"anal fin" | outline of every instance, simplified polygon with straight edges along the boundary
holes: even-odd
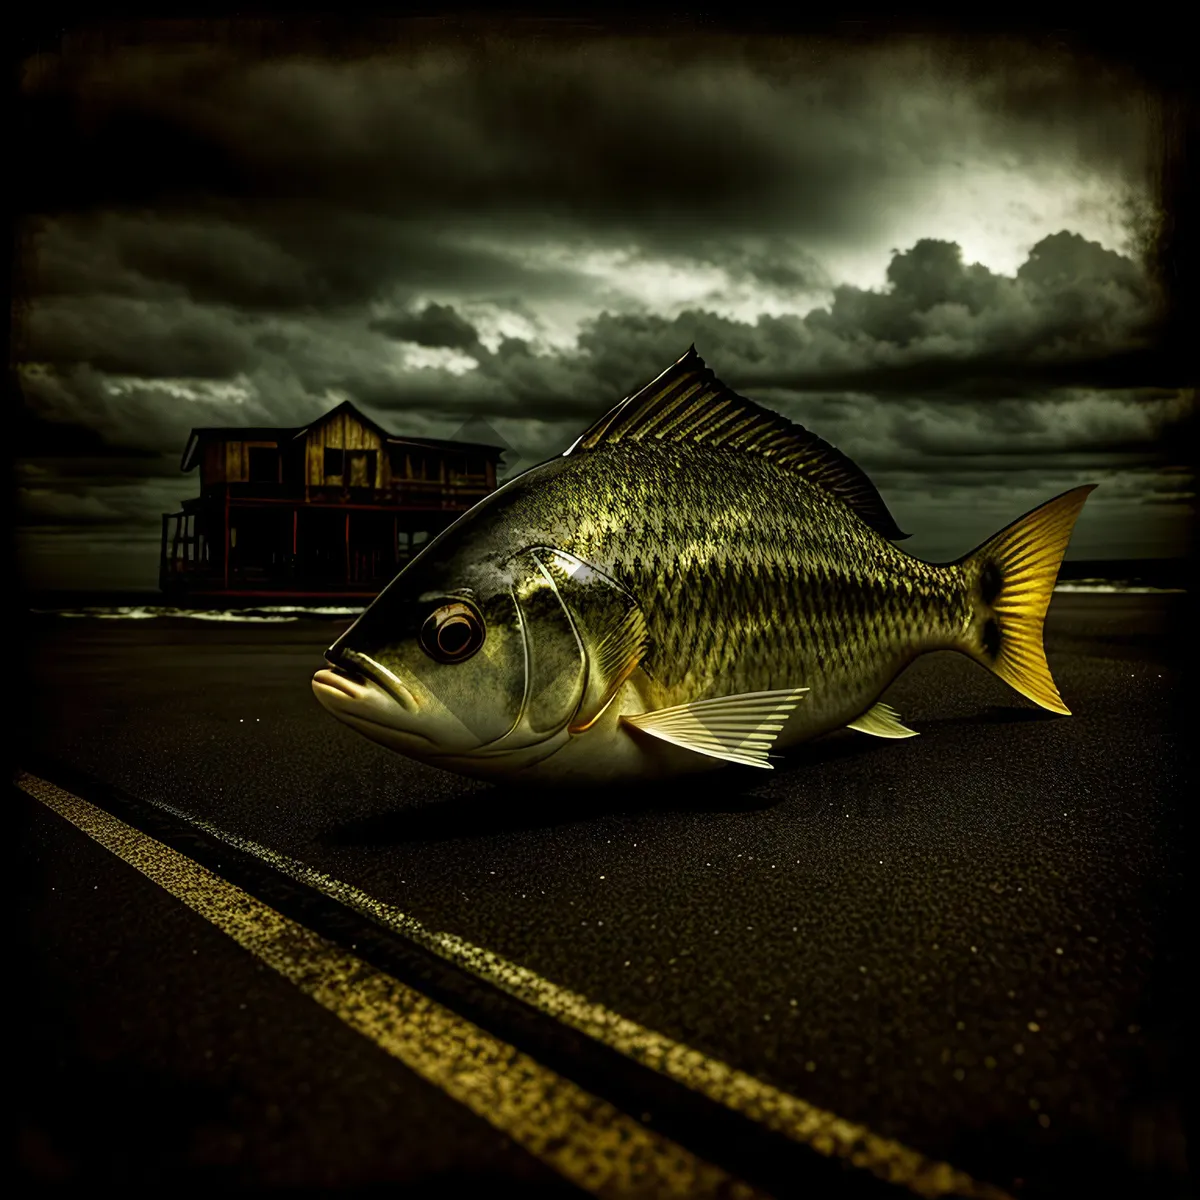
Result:
[[[918,735],[918,731],[906,727],[900,722],[898,713],[888,705],[878,702],[862,716],[850,723],[847,727],[869,735],[886,738],[905,738]]]
[[[773,769],[767,755],[787,718],[809,689],[796,688],[783,690],[740,694],[695,702],[622,718],[626,722],[660,739],[700,754],[744,765]]]

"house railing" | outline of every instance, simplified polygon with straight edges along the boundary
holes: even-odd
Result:
[[[408,560],[420,551],[426,541],[414,541],[415,536],[433,537],[456,518],[456,512],[448,508],[438,517],[430,504],[412,510],[415,516],[374,512],[336,514],[333,522],[309,523],[300,506],[258,512],[268,518],[265,523],[251,517],[246,508],[213,507],[210,501],[190,501],[179,512],[163,514],[159,577],[161,590],[279,589],[316,591],[341,588],[375,589],[383,587]],[[259,536],[240,546],[238,533],[255,528],[274,531],[264,543]],[[354,536],[357,529],[366,536]]]
[[[301,486],[293,484],[236,482],[212,485],[204,489],[202,499],[207,502],[224,500],[226,493],[231,501],[243,500],[277,501],[322,504],[359,504],[440,509],[467,509],[495,489],[484,480],[464,479],[447,481],[401,480],[388,489],[331,484]]]

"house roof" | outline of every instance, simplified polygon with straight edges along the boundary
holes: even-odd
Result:
[[[215,441],[262,441],[273,442],[279,446],[306,435],[310,430],[342,411],[349,411],[361,423],[375,430],[387,444],[450,451],[472,450],[482,452],[492,461],[499,462],[505,448],[488,444],[454,440],[394,435],[364,414],[347,399],[307,425],[295,427],[232,426],[218,427],[197,427],[192,429],[181,460],[181,469],[188,472],[198,464],[201,445]]]

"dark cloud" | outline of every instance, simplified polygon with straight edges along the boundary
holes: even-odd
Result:
[[[219,211],[252,222],[305,198],[310,233],[321,234],[320,215],[375,213],[400,222],[458,223],[533,236],[552,229],[681,251],[703,238],[727,243],[735,234],[853,242],[878,220],[880,195],[902,202],[909,188],[939,166],[958,165],[978,147],[1020,165],[1069,161],[1135,175],[1146,169],[1150,112],[1134,81],[1032,46],[974,46],[911,42],[868,48],[829,43],[680,37],[664,40],[413,42],[365,58],[259,57],[248,47],[133,48],[101,55],[45,56],[26,71],[27,119],[21,129],[43,168],[24,181],[29,211],[64,212],[98,208]]]
[[[64,296],[80,298],[119,297],[151,299],[172,298],[183,291],[176,282],[155,283],[121,263],[108,233],[109,219],[101,215],[84,214],[67,221],[29,216],[21,226],[18,259],[22,295],[26,297],[49,298]]]
[[[689,340],[701,345],[733,386],[827,391],[836,389],[914,395],[933,393],[963,400],[1045,392],[1048,388],[1082,386],[1126,388],[1149,384],[1178,388],[1187,382],[1184,363],[1163,354],[1155,339],[1158,312],[1153,290],[1130,260],[1066,231],[1039,241],[1015,278],[998,275],[979,265],[964,265],[958,245],[929,238],[894,256],[888,270],[889,288],[881,291],[839,286],[829,307],[801,316],[761,317],[752,325],[693,310],[671,319],[640,313],[602,314],[588,324],[579,340],[601,376],[612,382],[617,358],[628,376],[645,372]]]
[[[596,286],[568,267],[521,260],[495,246],[423,228],[412,228],[373,216],[343,211],[306,201],[208,213],[177,212],[70,214],[26,220],[22,233],[25,294],[43,301],[59,298],[225,306],[243,312],[291,314],[357,312],[363,303],[382,298],[394,308],[422,290],[452,290],[459,296],[520,296],[524,302],[566,293],[586,297]]]
[[[1157,393],[1150,387],[1162,362],[1150,336],[1155,311],[1151,292],[1128,260],[1067,233],[1041,241],[1015,279],[963,264],[956,245],[928,239],[893,257],[886,291],[839,288],[831,308],[801,316],[760,316],[753,323],[694,309],[670,319],[644,312],[603,312],[583,322],[575,348],[540,352],[526,339],[508,336],[491,352],[478,342],[475,327],[450,305],[428,306],[418,313],[371,322],[371,328],[412,342],[469,350],[479,367],[459,373],[433,367],[399,369],[382,355],[356,351],[333,356],[318,342],[288,347],[289,364],[309,396],[343,391],[396,424],[422,413],[461,420],[473,415],[582,425],[662,370],[693,342],[726,382],[793,415],[807,407],[835,427],[861,419],[863,397],[895,398],[881,413],[923,412],[928,401],[943,411],[962,404],[971,420],[992,428],[1004,420],[1027,435],[1029,453],[1037,453],[1037,438],[1100,448],[1131,436],[1141,446],[1153,432],[1088,425],[1047,427],[1039,416],[1056,397],[1079,406],[1082,392],[1119,393],[1119,400],[1148,407],[1175,396],[1180,379],[1167,370]],[[898,439],[905,429],[888,418],[887,426]],[[926,451],[909,439],[906,450]],[[1094,419],[1109,418],[1095,405]]]
[[[1008,400],[965,412],[960,406],[926,402],[917,406],[880,405],[879,421],[863,458],[873,466],[886,467],[919,464],[920,471],[941,475],[961,467],[969,469],[1044,469],[1049,465],[1078,467],[1163,463],[1170,458],[1170,436],[1188,420],[1186,398],[1180,395],[1150,403],[1132,395],[1066,392],[1051,401]]]
[[[361,322],[265,321],[189,300],[154,303],[129,299],[44,298],[29,310],[27,357],[51,368],[28,383],[49,419],[99,422],[119,441],[122,427],[162,439],[184,437],[192,424],[249,419],[248,402],[262,421],[286,424],[317,413],[330,393],[344,393],[397,421],[422,412],[463,420],[473,415],[584,422],[652,377],[693,343],[728,383],[754,395],[845,392],[958,402],[1000,401],[1086,387],[1109,390],[1180,385],[1169,371],[1157,379],[1153,292],[1129,260],[1066,232],[1041,240],[1014,278],[964,264],[956,244],[927,239],[892,257],[885,291],[838,287],[831,305],[806,315],[760,316],[753,323],[695,309],[670,318],[643,312],[601,312],[583,322],[575,348],[539,352],[528,339],[509,336],[489,352],[473,323],[452,305],[434,303]],[[434,367],[398,367],[383,347],[396,341],[469,352],[479,366],[462,374]],[[243,381],[233,400],[215,388],[181,399],[161,379]],[[126,377],[118,396],[103,380],[112,375]]]
[[[154,218],[120,222],[113,231],[116,255],[121,265],[149,280],[174,284],[183,289],[190,300],[200,303],[230,304],[243,309],[287,310],[312,306],[325,307],[361,294],[362,286],[338,290],[338,280],[323,275],[250,228],[223,221],[166,220]]]
[[[699,264],[709,264],[723,268],[733,282],[750,282],[786,293],[803,294],[826,290],[832,286],[832,281],[826,268],[793,237],[779,236],[761,237],[748,234],[740,238],[721,240],[714,239],[698,240],[688,245],[679,258]],[[654,247],[670,261],[669,247],[664,247],[660,242]]]
[[[1013,279],[994,274],[981,265],[964,266],[957,244],[927,238],[892,259],[887,272],[891,288],[886,293],[839,287],[831,307],[806,316],[808,362],[821,361],[826,367],[800,365],[785,378],[771,379],[776,385],[866,388],[891,391],[954,390],[961,398],[1025,388],[1031,382],[1045,386],[1091,383],[1102,387],[1110,370],[1116,375],[1119,361],[1132,354],[1143,369],[1154,349],[1153,326],[1158,315],[1150,286],[1131,261],[1065,230],[1039,241]],[[1142,379],[1147,383],[1179,384],[1179,379]],[[1115,386],[1130,386],[1126,367]]]
[[[22,322],[20,341],[23,360],[62,366],[85,364],[110,375],[170,378],[228,379],[258,362],[246,329],[219,311],[181,301],[150,302],[124,297],[105,297],[103,303],[92,303],[83,298],[65,296],[42,299],[30,306]]]
[[[241,401],[227,392],[202,390],[203,379],[180,387],[162,379],[151,384],[127,379],[117,383],[86,364],[59,369],[42,366],[27,368],[18,374],[16,449],[19,459],[74,459],[89,464],[97,476],[178,475],[179,456],[192,427],[199,425],[280,423],[278,412],[254,400]],[[67,468],[60,461],[58,469],[78,471],[82,466]]]
[[[735,210],[755,197],[760,211],[781,184],[775,113],[754,106],[771,92],[750,73],[710,65],[664,73],[655,53],[589,51],[547,56],[511,47],[508,52],[447,55],[435,49],[407,62],[384,58],[338,64],[299,60],[253,61],[216,53],[172,57],[126,54],[114,64],[44,62],[29,87],[37,143],[59,145],[62,162],[78,166],[82,179],[74,184],[49,172],[31,207],[53,210],[80,205],[188,204],[211,194],[260,203],[303,196],[400,217],[518,210],[654,224],[656,219]],[[828,174],[845,160],[812,136],[810,167]],[[844,219],[827,193],[838,188],[813,189],[813,207],[835,222]],[[90,113],[86,131],[74,118],[79,103]]]
[[[110,444],[97,429],[90,425],[50,420],[30,410],[19,398],[11,411],[15,419],[11,430],[19,457],[31,459],[62,458],[82,460],[87,463],[89,472],[94,471],[97,461],[133,459],[153,460],[159,457],[158,451],[142,447]]]
[[[408,313],[372,321],[368,327],[391,338],[422,346],[447,348],[469,351],[477,350],[480,344],[477,329],[451,306],[431,303],[418,313]]]
[[[1017,277],[1020,282],[1027,282],[1043,289],[1059,289],[1089,282],[1117,287],[1145,302],[1149,298],[1145,280],[1129,259],[1069,231],[1062,231],[1044,239],[1032,248],[1026,261],[1018,270]]]

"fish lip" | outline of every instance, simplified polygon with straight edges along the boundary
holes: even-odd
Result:
[[[356,671],[378,686],[393,699],[397,701],[406,712],[417,713],[419,706],[415,696],[393,672],[367,655],[351,649],[344,649],[341,657],[349,666],[351,670]],[[336,665],[328,673],[336,673],[340,666]]]
[[[323,707],[339,720],[354,727],[364,727],[386,731],[390,738],[400,735],[435,747],[435,741],[425,734],[403,724],[367,715],[364,709],[370,712],[372,689],[377,696],[381,694],[405,713],[416,710],[404,709],[390,691],[386,691],[371,679],[365,680],[364,684],[357,684],[346,671],[323,669],[314,674],[311,683],[314,694]]]
[[[348,674],[339,668],[328,667],[318,671],[313,678],[314,687],[319,686],[352,700],[360,698],[350,685],[352,681]]]
[[[343,712],[346,704],[360,705],[368,700],[369,693],[364,685],[370,681],[360,684],[346,673],[330,668],[326,668],[316,672],[312,678],[311,685],[314,693],[323,705],[339,715]]]

